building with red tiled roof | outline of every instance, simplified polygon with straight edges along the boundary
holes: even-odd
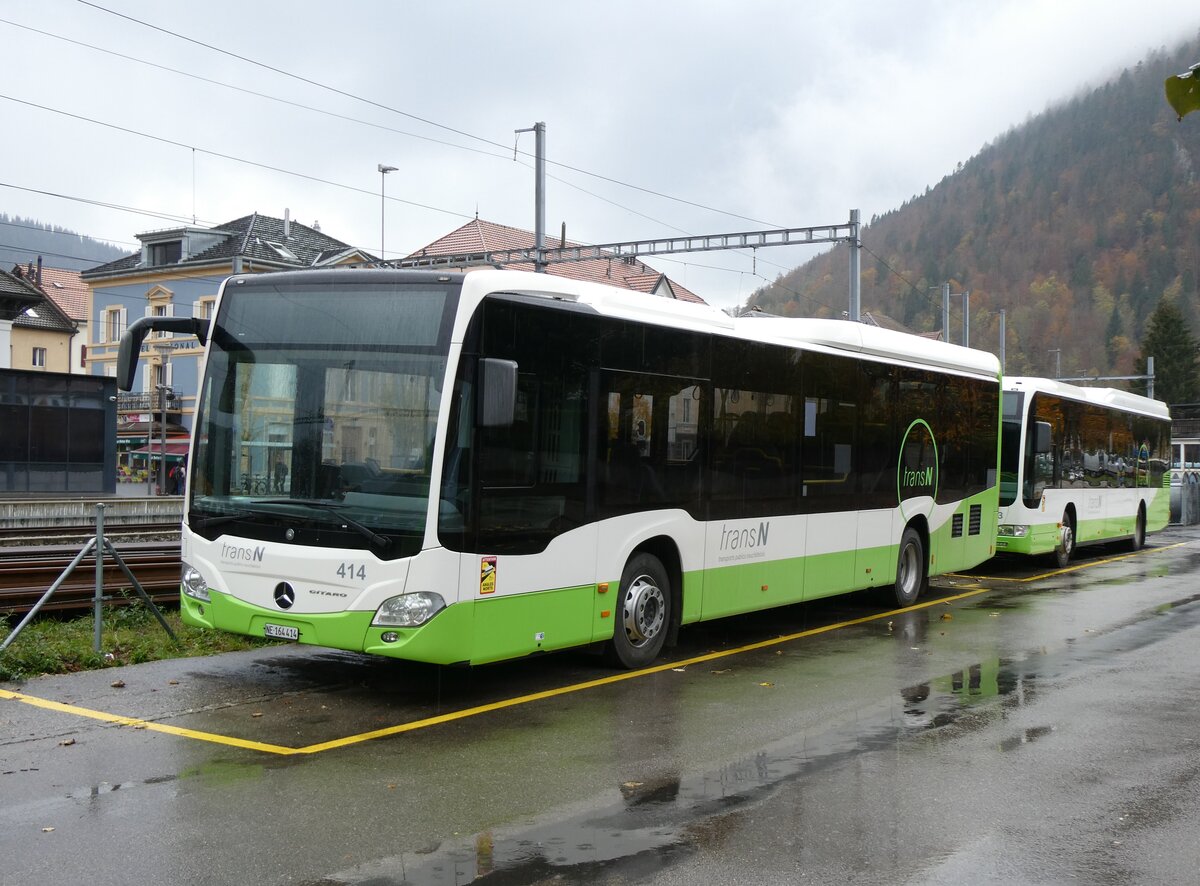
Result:
[[[50,302],[24,315],[15,325],[19,328],[66,334],[66,348],[61,359],[57,356],[62,349],[57,339],[49,349],[54,354],[52,370],[86,375],[87,334],[89,309],[89,288],[82,282],[80,271],[44,267],[40,256],[35,264],[32,260],[20,268],[22,278],[42,292]],[[45,368],[39,364],[28,368]]]
[[[552,262],[546,266],[546,273],[567,278],[607,284],[659,296],[703,304],[703,299],[680,284],[633,257],[615,257],[568,262]],[[477,218],[406,257],[412,259],[434,256],[474,254],[515,249],[532,249],[536,245],[534,232],[493,223]],[[546,238],[545,248],[566,248],[585,245],[560,238]],[[530,260],[502,264],[506,269],[533,270],[533,264]]]

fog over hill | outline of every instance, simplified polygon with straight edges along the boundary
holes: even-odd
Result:
[[[1058,359],[1064,375],[1132,373],[1146,319],[1164,295],[1176,298],[1193,331],[1200,329],[1200,113],[1177,121],[1164,97],[1164,79],[1200,61],[1200,36],[1173,51],[1161,50],[1109,80],[1001,135],[933,187],[866,225],[862,234],[862,307],[888,315],[920,333],[942,328],[942,284],[948,280],[955,294],[970,290],[971,346],[999,352],[1000,309],[1006,310],[1007,372],[1052,375]],[[848,307],[848,252],[840,245],[753,293],[747,304],[792,316],[839,316]],[[951,299],[950,340],[960,344],[963,336],[962,298]]]
[[[0,267],[10,271],[14,264],[28,265],[31,261],[36,265],[38,257],[42,257],[44,266],[76,270],[83,270],[121,257],[133,251],[77,234],[66,229],[37,221],[0,213]]]

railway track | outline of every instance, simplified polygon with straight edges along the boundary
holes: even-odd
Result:
[[[87,524],[60,526],[42,526],[3,530],[0,534],[0,555],[8,548],[36,548],[52,545],[76,545],[76,551],[96,534],[95,524]],[[138,524],[110,524],[106,526],[105,536],[116,545],[133,542],[156,541],[178,541],[180,530],[180,522],[176,520],[171,522]]]
[[[61,545],[30,547],[0,547],[0,615],[20,614],[28,611],[63,572],[82,548],[81,543],[75,546]],[[178,601],[180,574],[180,549],[178,540],[129,542],[110,535],[110,539],[133,574],[155,602]],[[86,608],[91,605],[95,587],[95,553],[85,557],[45,605],[42,611],[60,611]],[[103,570],[103,592],[106,598],[123,599],[122,591],[128,588],[136,599],[128,580],[111,556],[105,556]]]

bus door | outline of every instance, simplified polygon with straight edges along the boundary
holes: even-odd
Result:
[[[594,424],[588,506],[601,522],[601,538],[597,548],[597,573],[602,577],[616,578],[624,564],[608,562],[614,551],[626,551],[643,540],[648,532],[668,534],[683,551],[698,550],[702,543],[703,459],[700,430],[708,382],[702,379],[600,369],[593,373]],[[663,518],[620,519],[636,514],[663,511]],[[692,519],[679,521],[679,511],[685,511]],[[688,602],[685,598],[684,615],[688,615]]]
[[[806,354],[804,368],[804,396],[801,433],[801,460],[802,464],[801,509],[808,514],[803,599],[811,599],[848,591],[856,586],[856,552],[859,542],[859,503],[855,446],[860,394],[860,368],[855,360],[827,355]]]

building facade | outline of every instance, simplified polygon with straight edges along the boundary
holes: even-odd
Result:
[[[90,316],[86,362],[90,374],[115,377],[120,339],[131,321],[143,316],[210,318],[222,280],[233,274],[330,267],[373,261],[374,257],[322,233],[319,229],[294,222],[286,211],[282,219],[255,213],[213,228],[187,226],[138,234],[141,251],[83,272],[81,278],[90,290]],[[165,435],[170,459],[184,459],[197,399],[202,348],[193,336],[154,332],[143,344],[133,391],[118,394],[118,430],[122,479],[140,483],[151,464],[147,449],[157,458]]]

